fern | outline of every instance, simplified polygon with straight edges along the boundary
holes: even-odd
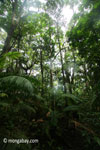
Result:
[[[73,106],[69,106],[64,109],[64,112],[69,111],[79,111],[80,109],[80,107],[79,106],[71,105]]]
[[[6,77],[0,78],[0,85],[1,83],[0,89],[2,92],[6,91],[10,91],[8,90],[12,91],[14,90],[17,91],[15,90],[20,91],[26,92],[32,95],[33,93],[33,87],[30,81],[27,79],[23,77],[19,76],[10,76]]]
[[[10,107],[10,104],[6,102],[0,102],[0,106],[8,108],[6,107]]]
[[[72,102],[78,103],[76,102],[83,101],[81,99],[74,95],[69,93],[65,94],[63,94],[63,97],[67,97],[72,99],[74,101]]]
[[[22,110],[22,111],[30,113],[36,113],[35,109],[31,106],[28,104],[23,103],[25,102],[20,102],[18,105],[18,111]]]

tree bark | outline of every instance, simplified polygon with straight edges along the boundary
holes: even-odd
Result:
[[[43,73],[44,75],[43,66],[43,59],[42,50],[40,50],[40,62],[41,72],[42,84],[42,89],[41,94],[42,96],[44,92],[43,87],[44,82],[44,78]]]
[[[7,34],[7,38],[6,38],[4,46],[2,52],[0,56],[1,56],[6,53],[10,51],[11,49],[11,44],[12,38],[17,27],[20,21],[21,16],[23,9],[23,8],[27,0],[24,0],[24,1],[19,10],[19,12],[17,15],[17,10],[16,12],[18,5],[18,0],[14,0],[16,1],[12,2],[12,18],[10,28]]]
[[[66,93],[66,89],[65,78],[64,70],[63,59],[62,55],[60,42],[59,38],[59,34],[58,37],[59,50],[60,54],[61,66],[63,79],[64,92],[65,93]]]
[[[50,87],[53,88],[53,79],[52,66],[52,60],[50,60]]]

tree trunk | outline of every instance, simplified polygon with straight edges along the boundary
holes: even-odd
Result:
[[[42,87],[41,94],[42,96],[44,92],[43,88],[44,80],[43,73],[44,75],[43,66],[43,59],[42,50],[40,50],[40,61],[41,73],[42,83]]]
[[[16,1],[12,2],[12,18],[10,28],[7,34],[7,38],[6,38],[4,46],[2,52],[0,56],[1,56],[6,53],[10,51],[11,49],[11,44],[12,38],[17,27],[20,21],[21,16],[23,9],[24,6],[27,0],[24,0],[23,4],[21,5],[19,11],[17,15],[18,0],[14,0]]]
[[[52,60],[50,60],[50,87],[53,88],[53,79],[52,66]]]
[[[63,59],[62,55],[60,42],[59,37],[58,38],[59,50],[60,54],[61,66],[62,70],[63,82],[64,89],[64,93],[66,93],[66,89],[65,78],[64,70]]]

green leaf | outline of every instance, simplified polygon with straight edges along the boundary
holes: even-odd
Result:
[[[96,136],[95,135],[94,139],[98,144],[99,146],[100,144],[100,138],[99,138]]]
[[[77,106],[71,105],[73,106],[69,106],[64,109],[64,112],[69,111],[78,111],[79,110],[79,106]]]
[[[80,101],[81,101],[81,99],[74,95],[69,93],[65,94],[62,95],[65,97],[71,98],[75,103],[76,103]]]
[[[5,93],[0,93],[0,97],[7,97],[9,96]]]
[[[5,107],[10,107],[10,104],[9,104],[5,102],[0,102],[0,106]]]
[[[26,92],[30,94],[33,94],[33,87],[30,81],[27,79],[23,77],[19,76],[10,76],[6,77],[0,78],[1,88],[2,89],[3,84],[5,86],[6,84],[8,88],[9,85],[10,90],[12,88],[17,89],[17,90]]]

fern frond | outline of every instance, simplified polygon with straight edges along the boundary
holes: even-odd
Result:
[[[0,83],[1,85],[0,90],[2,90],[2,89],[6,91],[13,90],[14,92],[14,90],[26,92],[30,94],[34,93],[33,92],[33,87],[30,81],[27,79],[23,77],[19,76],[9,76],[1,78],[0,79]]]
[[[69,106],[64,109],[64,112],[69,111],[79,111],[80,109],[80,107],[75,105],[71,105],[73,106]]]
[[[24,112],[35,113],[36,112],[34,108],[29,105],[22,102],[21,101],[18,105],[18,111],[23,110]]]
[[[10,104],[5,102],[0,102],[0,106],[8,108],[6,107],[10,107]]]
[[[74,102],[78,102],[82,100],[81,99],[74,95],[69,93],[65,94],[62,95],[65,97],[71,98]]]

